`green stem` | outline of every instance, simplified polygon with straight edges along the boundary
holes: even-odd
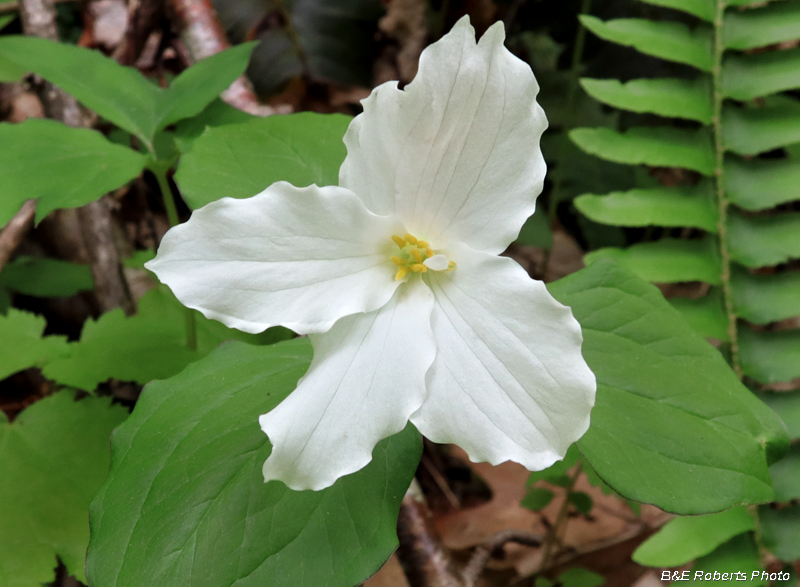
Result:
[[[558,541],[558,536],[561,528],[564,524],[567,517],[570,501],[570,496],[582,471],[580,458],[576,463],[574,471],[565,490],[565,495],[554,523],[545,536],[543,548],[543,553],[538,573],[545,571],[550,562],[553,549]]]
[[[162,198],[166,211],[170,226],[177,226],[180,222],[174,197],[165,170],[151,170],[155,176],[160,189]],[[187,347],[192,350],[197,350],[197,336],[195,316],[193,311],[189,308],[185,308],[185,321],[186,339]]]
[[[724,51],[723,38],[723,22],[726,5],[726,0],[717,0],[714,22],[714,37],[712,77],[713,87],[713,114],[712,118],[715,155],[715,171],[714,178],[718,217],[718,242],[721,259],[721,281],[724,307],[727,318],[727,333],[729,340],[731,365],[740,381],[743,376],[740,363],[736,312],[734,306],[731,282],[731,261],[728,242],[727,225],[728,210],[730,203],[727,197],[725,186],[724,148],[722,136],[722,110],[723,106],[722,83],[722,60]]]

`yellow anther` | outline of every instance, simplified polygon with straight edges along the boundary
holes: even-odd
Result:
[[[446,271],[452,271],[456,268],[456,264],[454,261],[450,261],[448,265],[448,267]]]
[[[426,250],[426,254],[428,257],[432,257],[435,254],[432,249],[428,247]]]
[[[418,243],[418,239],[412,235],[407,233],[404,238],[410,244],[415,245]]]
[[[416,244],[416,246],[422,249],[426,249],[429,247],[429,243],[426,241],[422,240],[418,240]]]
[[[395,235],[391,237],[393,241],[397,244],[398,247],[402,249],[407,243],[406,242],[402,237]]]
[[[399,257],[397,256],[393,256],[389,258],[394,264],[400,267],[402,267],[405,265],[405,261]]]
[[[404,278],[408,273],[409,272],[409,268],[405,266],[399,268],[396,274],[395,278],[396,280],[400,280]]]
[[[415,248],[410,250],[410,253],[414,259],[418,263],[422,263],[423,261],[422,255],[419,249]]]
[[[427,272],[427,267],[424,265],[419,263],[417,264],[412,264],[410,268],[412,272],[419,273],[423,273]]]

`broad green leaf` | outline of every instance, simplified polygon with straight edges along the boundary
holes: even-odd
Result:
[[[722,31],[724,48],[746,50],[798,39],[800,35],[800,6],[797,2],[786,1],[782,2],[772,2],[762,7],[742,11],[732,10],[726,11]]]
[[[800,142],[800,102],[786,97],[773,97],[766,106],[741,108],[733,106],[726,107],[723,112],[723,142],[726,149],[742,155],[754,155],[795,143]]]
[[[18,15],[14,14],[9,14],[11,15],[7,15],[0,17],[0,30],[1,30],[16,19]]]
[[[800,87],[800,47],[786,50],[776,50],[759,53],[728,56],[723,63],[722,74],[722,89],[724,95],[738,100],[747,101],[779,92]]]
[[[15,63],[7,60],[0,55],[0,83],[5,82],[15,82],[20,80],[28,71]],[[1,30],[17,18],[14,14],[0,17],[0,30]]]
[[[604,576],[580,567],[572,567],[557,576],[557,583],[564,587],[601,587],[605,582]]]
[[[176,124],[175,142],[181,153],[186,153],[190,150],[194,140],[202,134],[208,128],[246,122],[256,117],[231,106],[218,98],[210,103],[203,111],[192,117],[181,120]]]
[[[796,187],[800,184],[800,161],[789,159],[761,159],[743,160],[736,157],[727,157],[725,161],[725,182],[726,192],[731,202],[745,209],[755,211],[766,209],[797,199]]]
[[[668,127],[635,127],[625,132],[620,132],[607,128],[585,128],[575,129],[569,132],[569,138],[586,152],[606,160],[620,163],[667,167],[680,167],[697,171],[705,175],[712,175],[715,167],[714,154],[710,136],[705,129],[691,130]]]
[[[711,338],[725,342],[729,339],[727,332],[728,321],[723,309],[722,300],[716,287],[706,295],[698,299],[692,299],[676,297],[669,299],[670,304],[678,311],[694,330],[705,338]]]
[[[157,129],[167,126],[179,120],[193,116],[199,113],[245,71],[251,54],[257,43],[251,42],[232,47],[202,60],[185,70],[173,80],[168,89],[160,94],[156,104]]]
[[[43,370],[46,376],[64,384],[91,391],[100,383],[110,378],[126,381],[135,381],[143,384],[154,379],[165,379],[181,371],[186,365],[203,357],[221,342],[237,338],[252,340],[248,335],[224,327],[221,323],[204,318],[199,312],[193,312],[197,333],[197,350],[187,347],[185,323],[187,311],[166,288],[155,288],[139,299],[137,316],[126,317],[120,308],[102,315],[97,321],[89,321],[85,324],[80,341],[69,344],[69,354],[65,357],[48,362]],[[282,328],[270,332],[279,340],[284,337]]]
[[[338,170],[347,153],[342,140],[351,118],[339,114],[323,115],[312,113],[301,113],[292,115],[253,119],[245,123],[207,129],[194,143],[191,151],[182,158],[175,178],[189,207],[195,209],[223,197],[245,198],[258,194],[276,181],[283,180],[302,187],[315,183],[321,185],[338,185]]]
[[[687,585],[693,583],[705,586],[712,584],[720,584],[722,581],[740,586],[756,587],[767,583],[758,579],[752,580],[752,573],[756,571],[761,572],[758,552],[750,534],[740,534],[696,562],[690,572],[690,581]],[[727,576],[722,574],[727,572]]]
[[[783,561],[792,562],[800,559],[800,505],[795,505],[775,510],[763,506],[759,508],[759,514],[764,544],[773,554]]]
[[[0,380],[4,379],[10,375],[24,369],[31,367],[41,367],[49,361],[67,354],[67,345],[66,338],[61,336],[42,336],[45,326],[45,319],[16,309],[10,308],[6,316],[0,316],[0,341]]]
[[[87,560],[87,573],[92,587],[181,585],[190,575],[192,587],[352,586],[374,573],[397,546],[396,529],[398,507],[418,464],[421,448],[419,433],[411,426],[376,446],[371,464],[322,491],[294,492],[276,480],[265,485],[261,470],[272,447],[258,425],[258,416],[272,409],[290,393],[307,368],[313,352],[306,338],[258,348],[240,343],[227,344],[171,379],[147,385],[130,419],[116,431],[112,440],[112,471],[91,506],[92,539]]]
[[[32,404],[11,423],[0,413],[0,542],[2,561],[0,568],[0,585],[11,587],[37,587],[55,580],[56,555],[64,562],[70,574],[85,582],[83,564],[89,540],[88,512],[90,501],[109,471],[109,439],[112,429],[126,418],[128,411],[120,406],[111,406],[111,398],[87,398],[76,402],[74,391],[62,391]]]
[[[711,32],[708,26],[698,26],[694,31],[682,23],[667,21],[654,21],[643,19],[617,19],[606,21],[587,15],[582,15],[578,17],[584,26],[600,38],[619,44],[632,47],[643,53],[671,61],[688,64],[703,71],[710,71],[713,65]]]
[[[772,383],[790,381],[800,376],[800,330],[788,330],[772,332],[755,332],[746,327],[740,326],[739,331],[739,343],[742,368],[745,374],[761,383]]]
[[[708,82],[703,78],[689,80],[674,78],[646,79],[636,79],[623,84],[616,80],[606,80],[583,78],[579,81],[587,93],[596,99],[617,108],[638,112],[654,113],[663,116],[695,120],[708,125],[711,120],[712,112]]]
[[[606,248],[588,253],[585,257],[585,262],[590,265],[601,259],[612,259],[647,281],[658,283],[672,283],[688,281],[701,281],[713,284],[720,284],[720,267],[717,251],[713,238],[708,237],[700,240],[689,240],[666,238],[653,242],[639,243],[624,249]]]
[[[36,37],[9,36],[0,38],[0,57],[37,74],[59,86],[89,108],[148,143],[156,130],[155,105],[158,99],[159,89],[148,81],[134,68],[124,67],[97,51]]]
[[[715,4],[713,0],[642,0],[646,3],[682,11],[690,14],[709,22],[713,22],[715,15]]]
[[[32,296],[46,297],[71,296],[81,291],[93,289],[93,278],[89,266],[75,264],[55,259],[24,256],[19,256],[12,262],[6,265],[0,273],[0,287],[7,288],[19,293]]]
[[[531,487],[538,481],[542,480],[554,485],[562,487],[568,486],[570,481],[569,470],[575,466],[580,456],[580,451],[577,445],[573,444],[569,448],[564,458],[544,470],[531,472],[526,482],[526,486]]]
[[[99,133],[88,129],[73,129],[57,121],[30,119],[18,124],[0,124],[0,187],[0,225],[5,224],[27,199],[37,199],[36,222],[53,210],[82,206],[123,185],[140,174],[145,161],[143,156],[129,149],[112,144]]]
[[[739,214],[730,214],[728,220],[729,249],[732,259],[746,266],[754,268],[781,264],[791,259],[800,258],[800,212],[761,217],[745,217]]]
[[[585,194],[578,197],[574,202],[578,210],[593,220],[607,224],[622,226],[654,226],[678,227],[687,226],[699,228],[716,234],[718,217],[710,182],[703,182],[697,186],[687,187],[637,189],[625,192],[614,192],[604,195]]]
[[[800,444],[795,443],[784,458],[774,464],[770,468],[770,472],[773,482],[773,487],[775,494],[775,501],[780,502],[787,502],[800,498]]]
[[[773,497],[767,466],[785,452],[788,440],[781,420],[737,380],[721,354],[691,329],[669,305],[658,289],[607,260],[572,274],[548,286],[555,298],[570,308],[583,329],[583,356],[597,377],[598,389],[590,427],[578,445],[584,457],[605,482],[626,498],[654,504],[668,511],[686,514],[710,513],[738,505],[768,501]]]
[[[683,565],[708,554],[735,536],[754,529],[754,517],[743,507],[737,507],[719,513],[701,516],[680,516],[669,521],[665,526],[639,546],[633,554],[632,559],[641,565],[653,567],[675,567]]]
[[[520,244],[548,249],[552,249],[553,245],[553,235],[549,219],[544,206],[538,205],[533,215],[527,219],[522,227],[518,236],[516,242]]]
[[[734,266],[734,271],[732,277],[732,287],[736,311],[739,316],[755,324],[766,324],[800,315],[800,272],[794,271],[788,271],[771,275],[754,275],[745,270]]]
[[[800,391],[793,391],[789,392],[763,393],[758,396],[777,413],[787,426],[788,433],[791,440],[796,440],[800,439]]]
[[[552,500],[554,496],[553,492],[545,488],[531,488],[520,503],[521,506],[533,511],[540,511],[546,507]]]
[[[586,516],[590,515],[593,505],[593,501],[590,495],[584,492],[578,491],[569,493],[569,502],[573,505],[577,512]]]

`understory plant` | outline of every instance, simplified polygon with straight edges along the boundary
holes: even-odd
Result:
[[[584,128],[571,131],[570,138],[583,150],[614,163],[649,166],[654,176],[666,179],[626,191],[582,195],[575,200],[576,207],[591,220],[622,227],[647,227],[647,240],[622,248],[603,248],[585,256],[589,266],[610,258],[649,281],[661,284],[692,282],[688,297],[671,297],[670,302],[700,334],[714,341],[737,375],[785,420],[792,442],[800,439],[797,417],[800,399],[796,378],[800,377],[800,274],[796,261],[800,256],[800,158],[800,106],[795,89],[800,88],[800,4],[796,2],[758,2],[714,0],[644,0],[676,11],[660,20],[580,18],[583,25],[600,38],[635,49],[641,53],[687,66],[681,77],[636,79],[624,83],[613,79],[581,79],[584,91],[604,104],[630,112],[655,115],[628,129]],[[788,457],[770,469],[776,490],[774,504],[761,507],[755,519],[734,510],[704,518],[676,520],[633,557],[652,566],[679,566],[704,555],[698,567],[712,569],[716,561],[727,560],[753,565],[768,550],[787,564],[800,559],[797,519],[800,511],[792,502],[800,496],[800,445],[793,444]],[[702,545],[693,545],[692,534],[704,531]]]

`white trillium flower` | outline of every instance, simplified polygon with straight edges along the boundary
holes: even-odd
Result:
[[[294,391],[259,422],[274,447],[263,468],[265,480],[279,479],[294,489],[322,489],[369,463],[376,443],[412,424],[431,441],[461,445],[473,461],[515,461],[534,471],[551,466],[588,428],[597,383],[581,354],[582,330],[569,309],[556,301],[513,260],[501,256],[535,208],[546,170],[538,142],[548,122],[535,99],[539,88],[529,67],[505,49],[503,25],[495,23],[478,42],[466,16],[445,36],[422,52],[417,77],[401,91],[393,81],[379,86],[363,102],[364,112],[353,120],[344,138],[348,153],[340,171],[340,186],[299,188],[280,181],[248,200],[224,198],[194,212],[189,222],[169,230],[156,257],[148,265],[184,304],[239,330],[255,334],[278,324],[309,336],[315,352],[311,366]]]

